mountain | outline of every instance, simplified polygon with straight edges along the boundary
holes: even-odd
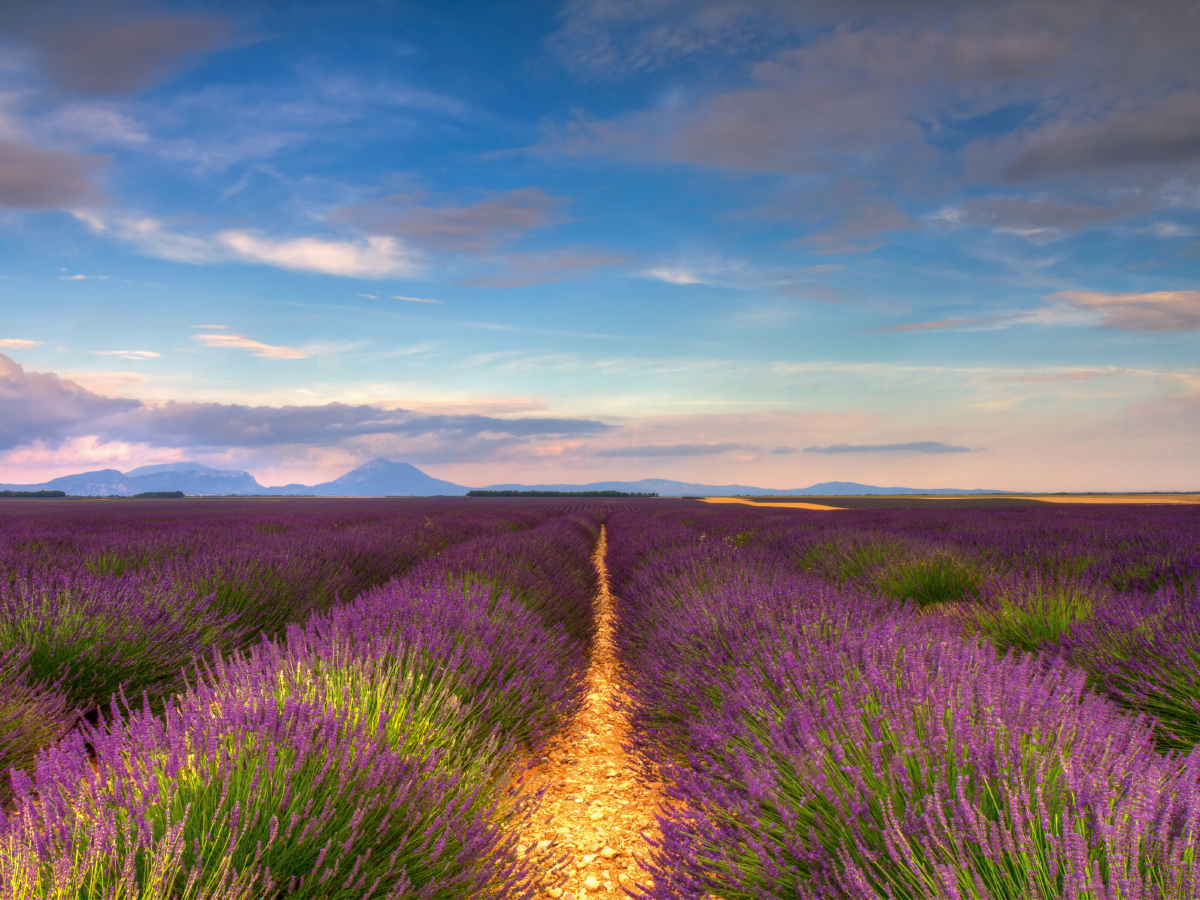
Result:
[[[468,488],[429,476],[411,464],[379,458],[362,465],[333,481],[319,484],[311,487],[295,484],[264,489],[263,493],[274,495],[302,494],[320,496],[343,496],[366,497],[399,496],[463,496]]]
[[[654,492],[662,496],[728,496],[747,495],[770,496],[800,496],[933,494],[938,495],[985,494],[1004,493],[985,489],[920,489],[900,487],[881,487],[850,482],[825,482],[805,488],[775,489],[741,485],[710,485],[661,479],[644,479],[632,482],[614,481],[598,482],[582,485],[560,484],[534,485],[502,484],[490,485],[488,490],[524,490],[581,491],[615,490],[625,492]]]
[[[30,490],[61,490],[71,496],[130,496],[143,492],[180,490],[189,495],[224,494],[256,494],[264,492],[262,486],[247,472],[240,470],[216,470],[197,463],[177,463],[136,468],[127,473],[109,469],[59,477],[38,485],[14,486],[4,485],[1,489]]]
[[[123,473],[113,468],[65,476],[37,485],[0,484],[0,490],[61,490],[72,496],[127,496],[150,491],[182,491],[188,495],[288,495],[366,497],[399,496],[463,496],[469,488],[429,476],[410,464],[380,458],[367,462],[335,480],[311,486],[299,484],[263,488],[251,474],[241,470],[217,470],[192,461],[139,467]],[[849,482],[825,482],[805,488],[773,489],[742,485],[710,485],[653,478],[630,482],[610,481],[583,484],[493,484],[488,490],[615,491],[638,493],[654,492],[662,496],[729,496],[740,495],[781,496],[897,494],[961,495],[1002,492],[980,490],[880,487]]]

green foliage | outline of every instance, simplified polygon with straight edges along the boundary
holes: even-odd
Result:
[[[874,579],[876,586],[886,595],[895,599],[912,600],[922,607],[937,603],[955,602],[978,597],[983,577],[981,573],[954,556],[943,553],[934,553],[927,556],[903,561],[884,568]]]
[[[969,627],[977,628],[989,636],[1002,651],[1011,648],[1033,652],[1052,644],[1077,622],[1090,618],[1095,608],[1096,600],[1094,589],[1075,581],[1051,581],[1035,578],[1028,582],[1003,585],[988,601],[973,607],[969,615]]]

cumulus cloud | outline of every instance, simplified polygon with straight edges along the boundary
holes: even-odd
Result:
[[[5,355],[0,354],[0,451],[39,441],[57,443],[79,432],[81,425],[94,422],[138,408],[140,404],[137,400],[114,399],[98,395],[54,374],[31,373]]]
[[[831,454],[855,454],[859,453],[896,452],[933,453],[958,453],[971,452],[971,448],[951,445],[935,441],[907,442],[906,443],[863,445],[835,444],[823,447],[815,446],[804,448],[804,452],[808,453]]]
[[[1062,291],[1052,296],[1082,309],[1097,312],[1101,315],[1101,327],[1118,330],[1160,332],[1200,330],[1200,289],[1141,293],[1111,293],[1080,291]]]
[[[135,399],[106,398],[54,374],[31,373],[0,353],[0,451],[39,441],[52,446],[74,437],[95,436],[103,440],[143,444],[156,447],[224,448],[258,448],[282,445],[326,446],[374,436],[429,437],[452,446],[465,441],[504,444],[537,437],[600,434],[612,427],[595,420],[547,417],[504,418],[477,414],[421,414],[402,409],[389,410],[373,406],[332,403],[315,406],[253,407],[235,404],[176,402],[149,405]]]
[[[87,205],[102,202],[106,195],[90,180],[108,161],[106,157],[40,149],[17,142],[0,140],[0,208],[25,209],[48,209]]]
[[[736,450],[754,449],[738,443],[714,443],[710,444],[682,444],[637,446],[601,449],[593,452],[593,456],[606,457],[694,457],[720,454]]]
[[[25,339],[8,338],[6,339],[0,339],[0,348],[15,349],[27,349],[37,346],[41,346],[43,342],[29,340]]]
[[[465,205],[430,206],[419,203],[419,195],[394,195],[373,203],[341,210],[336,217],[354,222],[376,234],[400,235],[418,245],[440,251],[491,251],[504,242],[516,240],[529,231],[547,228],[563,220],[556,213],[564,201],[534,186],[504,192],[496,191],[486,192],[484,199]]]

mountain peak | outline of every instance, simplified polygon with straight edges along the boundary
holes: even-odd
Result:
[[[135,477],[152,474],[165,473],[184,473],[198,471],[215,471],[210,468],[197,462],[181,462],[141,466],[130,470],[124,474],[128,477]]]

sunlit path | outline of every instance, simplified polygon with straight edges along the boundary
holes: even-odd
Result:
[[[594,558],[601,586],[597,598],[597,633],[588,675],[588,695],[586,705],[530,771],[530,788],[548,787],[544,802],[527,831],[522,834],[521,845],[539,867],[545,897],[570,898],[596,893],[621,894],[620,889],[649,878],[636,864],[649,853],[646,836],[657,837],[653,818],[659,802],[659,784],[643,780],[622,747],[628,733],[628,717],[614,704],[621,696],[621,675],[613,640],[614,602],[605,565],[607,535],[603,525]]]

